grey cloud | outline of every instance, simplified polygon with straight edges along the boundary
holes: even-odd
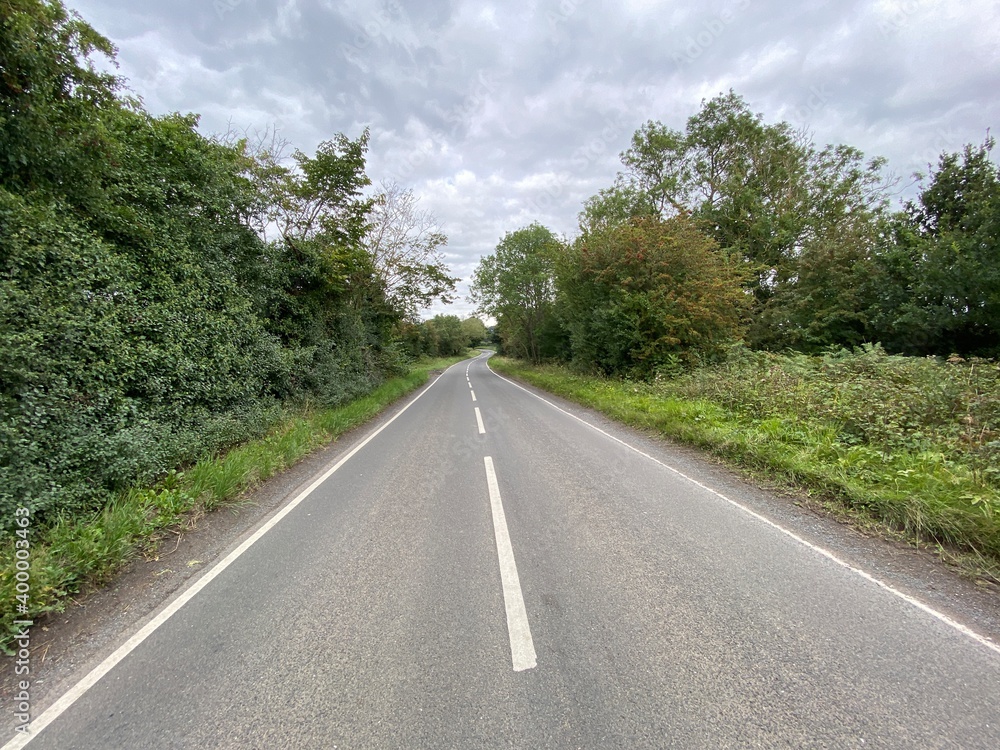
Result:
[[[713,0],[706,3],[630,0],[609,4],[592,0],[543,0],[489,4],[464,0],[411,3],[316,0],[182,0],[170,4],[122,0],[80,0],[72,5],[121,46],[122,69],[153,111],[199,111],[206,131],[224,129],[230,117],[238,127],[279,124],[285,137],[307,152],[338,130],[355,136],[364,125],[373,128],[369,172],[375,180],[391,175],[412,188],[446,225],[455,273],[467,277],[482,254],[490,252],[503,233],[537,219],[561,233],[572,234],[583,200],[612,182],[633,130],[650,118],[681,128],[703,99],[733,88],[770,122],[782,119],[810,128],[819,143],[849,143],[872,155],[885,155],[901,176],[925,167],[941,151],[981,139],[1000,114],[1000,53],[994,39],[1000,16],[995,0],[969,0],[963,4],[924,0],[831,2],[814,0],[789,5],[786,0]]]

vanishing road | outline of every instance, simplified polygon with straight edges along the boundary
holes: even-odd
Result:
[[[490,371],[483,356],[451,368],[388,421],[384,419],[261,529],[198,579],[87,679],[36,720],[30,748],[126,749],[155,748],[757,748],[1000,748],[1000,649],[866,576],[741,504],[732,494],[677,472],[668,446],[632,448],[637,439],[611,425],[597,429]]]

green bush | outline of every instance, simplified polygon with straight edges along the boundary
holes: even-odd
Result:
[[[867,445],[888,456],[901,452],[943,451],[992,482],[1000,476],[1000,365],[990,360],[954,358],[947,360],[889,355],[875,344],[854,351],[838,350],[820,356],[782,355],[737,349],[725,364],[704,368],[660,386],[667,392],[689,398],[707,398],[746,418],[784,417],[835,428],[838,440],[846,445]]]
[[[585,236],[564,251],[557,266],[558,313],[568,333],[572,360],[579,367],[609,375],[631,375],[645,378],[665,369],[674,369],[714,356],[740,333],[741,313],[747,306],[747,296],[740,287],[744,275],[738,264],[727,257],[693,222],[679,216],[668,220],[637,219]]]
[[[18,613],[15,571],[16,536],[0,540],[0,649],[8,644],[14,620],[36,618],[65,606],[66,597],[109,580],[127,561],[142,551],[153,550],[169,532],[178,530],[194,522],[199,515],[234,500],[256,484],[295,464],[301,457],[378,414],[387,405],[424,384],[432,370],[452,364],[463,357],[442,360],[423,360],[361,397],[333,408],[302,407],[281,417],[266,434],[218,455],[204,457],[185,471],[170,470],[153,486],[134,486],[121,491],[96,510],[62,514],[44,526],[30,519],[28,539],[30,546],[30,595],[25,612]]]
[[[267,385],[282,374],[278,343],[268,335],[233,285],[188,267],[182,284],[170,279],[158,284],[138,271],[135,259],[99,238],[57,206],[33,205],[0,188],[0,232],[4,250],[0,262],[0,400],[4,417],[0,427],[0,529],[9,529],[17,504],[30,508],[38,519],[95,508],[129,484],[147,482],[173,467],[262,432],[273,423],[278,406]]]
[[[8,0],[0,28],[0,278],[0,536],[11,530],[16,507],[27,507],[40,527],[99,510],[128,487],[147,485],[168,472],[268,431],[287,404],[310,402],[333,406],[368,392],[405,363],[391,344],[392,314],[358,239],[368,204],[356,195],[368,181],[363,169],[367,135],[353,141],[341,136],[321,145],[315,160],[297,152],[298,173],[284,172],[279,196],[254,179],[262,168],[240,144],[226,145],[199,135],[195,115],[150,116],[137,102],[118,97],[120,81],[97,73],[86,56],[91,50],[113,54],[110,43],[57,2]],[[321,225],[267,243],[252,230],[252,217],[273,214],[276,204],[305,206]]]

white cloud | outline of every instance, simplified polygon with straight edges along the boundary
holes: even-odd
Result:
[[[204,0],[176,0],[170,3],[129,0],[80,0],[71,4],[121,47],[122,71],[153,112],[201,111],[205,131],[280,123],[283,135],[306,152],[338,131],[355,137],[365,125],[373,128],[368,171],[375,181],[390,176],[413,189],[445,225],[455,274],[468,278],[482,254],[491,252],[503,234],[537,219],[559,233],[572,234],[584,199],[611,184],[632,132],[648,118],[680,129],[702,100],[733,88],[770,122],[782,119],[811,128],[818,143],[844,142],[889,158],[891,167],[904,176],[969,141],[980,141],[988,127],[1000,124],[1000,50],[995,43],[1000,7],[994,0],[844,0],[835,4],[821,0],[715,0],[702,4],[630,0],[614,5],[585,0],[538,0],[486,4],[467,0],[425,0],[420,3],[313,0],[226,0],[234,10],[221,15]]]

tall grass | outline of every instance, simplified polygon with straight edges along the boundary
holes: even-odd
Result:
[[[938,360],[890,356],[876,346],[853,352],[836,352],[822,356],[784,355],[738,351],[724,364],[700,369],[677,378],[648,383],[610,380],[577,373],[558,366],[534,367],[510,360],[491,358],[491,367],[598,410],[611,417],[708,450],[732,462],[837,500],[847,509],[878,521],[885,529],[974,557],[980,572],[1000,581],[1000,367],[992,361]]]
[[[194,525],[202,515],[240,498],[248,489],[286,469],[317,448],[326,445],[345,432],[373,418],[387,406],[427,382],[430,372],[456,363],[465,357],[421,359],[407,375],[389,380],[368,394],[336,408],[318,409],[306,406],[291,413],[263,438],[235,447],[224,454],[207,458],[182,471],[170,471],[155,487],[133,487],[100,510],[80,517],[63,517],[44,528],[30,530],[30,604],[27,612],[16,612],[15,540],[7,538],[0,547],[0,647],[7,649],[14,620],[35,619],[50,612],[63,610],[68,598],[89,586],[98,586],[109,581],[134,555],[152,552],[167,536]]]

